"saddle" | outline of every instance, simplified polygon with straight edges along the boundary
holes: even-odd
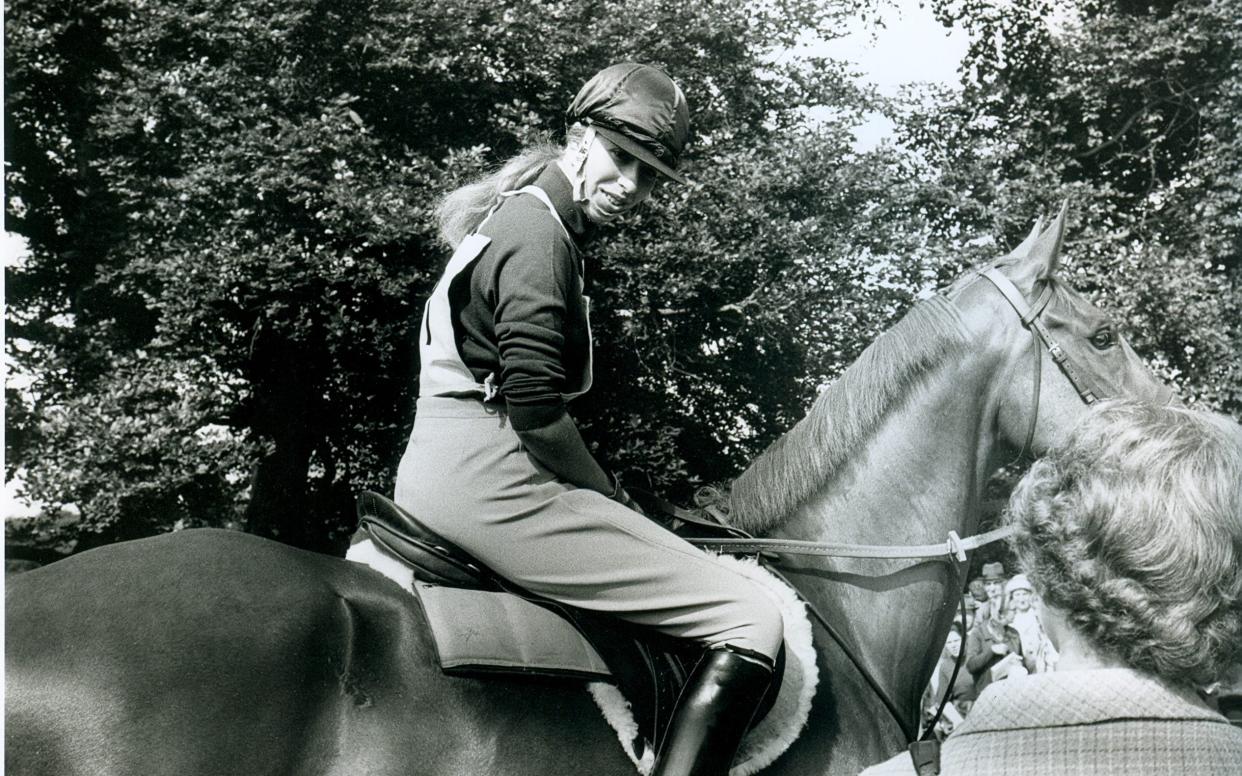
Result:
[[[447,674],[474,675],[494,673],[557,676],[603,681],[615,686],[629,703],[637,727],[632,744],[635,752],[658,752],[682,688],[704,650],[701,645],[635,626],[608,616],[561,604],[524,590],[419,522],[415,517],[385,497],[370,491],[360,494],[356,505],[359,524],[353,543],[369,540],[379,549],[412,570],[415,590],[428,617],[438,649],[441,667]],[[487,649],[480,646],[480,631],[499,626],[512,649]],[[759,724],[779,693],[779,679],[768,692],[751,726]],[[522,653],[531,642],[539,642],[539,656]],[[782,649],[775,676],[782,677],[784,653]],[[712,530],[699,525],[694,531]]]

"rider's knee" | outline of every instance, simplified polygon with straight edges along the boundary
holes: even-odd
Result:
[[[779,609],[767,595],[758,595],[739,602],[734,608],[735,619],[734,624],[719,640],[720,645],[761,654],[774,660],[784,640],[784,627],[783,618]]]

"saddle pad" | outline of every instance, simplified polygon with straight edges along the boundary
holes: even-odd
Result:
[[[450,673],[496,670],[508,672],[570,674],[593,679],[610,679],[610,670],[595,650],[568,621],[553,611],[508,593],[444,587],[424,582],[415,582],[415,590],[422,603],[437,649],[442,669]]]
[[[346,559],[372,567],[419,598],[428,621],[442,669],[448,672],[462,673],[496,671],[527,673],[569,674],[591,679],[611,679],[611,673],[605,663],[572,624],[548,609],[507,593],[444,587],[414,580],[412,569],[375,545],[369,538],[351,544]]]

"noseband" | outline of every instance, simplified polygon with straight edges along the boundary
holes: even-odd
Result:
[[[981,276],[988,280],[997,288],[1019,316],[1021,324],[1032,333],[1032,351],[1034,355],[1034,374],[1030,422],[1025,440],[1017,458],[1022,458],[1030,451],[1038,417],[1042,376],[1042,353],[1040,347],[1041,340],[1054,362],[1060,369],[1086,405],[1091,406],[1101,397],[1087,385],[1068,354],[1055,340],[1040,318],[1052,296],[1053,288],[1051,283],[1045,283],[1043,289],[1033,305],[1028,307],[1024,298],[1015,285],[995,268],[980,271]]]

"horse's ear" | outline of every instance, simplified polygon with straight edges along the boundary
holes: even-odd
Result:
[[[1025,239],[1008,254],[1003,258],[1020,258],[1028,254],[1043,228],[1043,218],[1041,214],[1035,223],[1031,231]]]
[[[1050,225],[1036,237],[1026,254],[1014,266],[1014,272],[1011,278],[1019,287],[1028,292],[1032,292],[1037,282],[1047,280],[1056,275],[1065,228],[1069,202],[1067,199]]]

